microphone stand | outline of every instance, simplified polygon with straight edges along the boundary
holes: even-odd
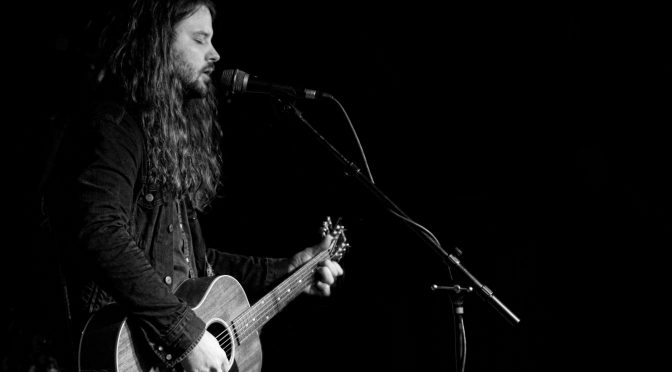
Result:
[[[358,181],[392,213],[400,216],[410,229],[416,233],[424,243],[430,247],[443,261],[450,271],[451,265],[457,268],[472,282],[473,286],[482,299],[489,304],[512,325],[519,323],[520,319],[512,312],[498,299],[494,296],[493,291],[478,281],[461,263],[457,257],[461,252],[455,247],[452,253],[447,252],[426,234],[421,231],[417,226],[411,223],[411,219],[368,178],[364,175],[356,164],[345,157],[314,128],[304,117],[300,110],[291,102],[285,97],[278,96],[275,96],[281,104],[284,112],[291,112],[311,131],[322,145],[347,169],[346,174],[354,176]],[[323,94],[325,97],[334,99],[331,95]]]
[[[452,286],[439,286],[435,284],[431,286],[431,290],[445,290],[455,294],[454,298],[451,297],[453,306],[454,320],[458,331],[456,335],[457,340],[455,345],[457,349],[456,354],[456,364],[460,366],[459,371],[464,372],[466,365],[466,354],[467,348],[466,333],[463,316],[464,312],[464,293],[474,292],[472,287],[462,287],[458,285]]]

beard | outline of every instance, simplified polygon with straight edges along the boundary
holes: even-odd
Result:
[[[207,70],[214,71],[214,64],[209,64],[199,70],[195,68],[187,62],[181,53],[174,53],[172,67],[176,78],[183,88],[183,92],[184,98],[188,100],[192,99],[205,98],[214,91],[214,86],[208,73],[204,82],[198,78]]]

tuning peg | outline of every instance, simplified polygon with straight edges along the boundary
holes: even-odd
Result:
[[[326,221],[323,221],[321,229],[322,236],[326,236],[331,230],[332,228],[332,224],[331,219],[328,215],[325,220]]]

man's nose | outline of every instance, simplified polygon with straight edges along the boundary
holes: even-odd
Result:
[[[220,55],[219,55],[214,47],[213,46],[207,56],[207,60],[212,63],[216,62],[220,59]]]

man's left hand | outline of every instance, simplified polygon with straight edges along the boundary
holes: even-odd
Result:
[[[336,262],[328,259],[317,265],[316,272],[315,283],[303,291],[309,294],[314,295],[329,296],[331,292],[331,287],[339,276],[343,275],[343,268]],[[289,259],[289,272],[292,272],[303,264],[307,262],[313,257],[323,251],[329,249],[333,239],[332,235],[327,235],[320,244],[307,248],[299,252]]]

